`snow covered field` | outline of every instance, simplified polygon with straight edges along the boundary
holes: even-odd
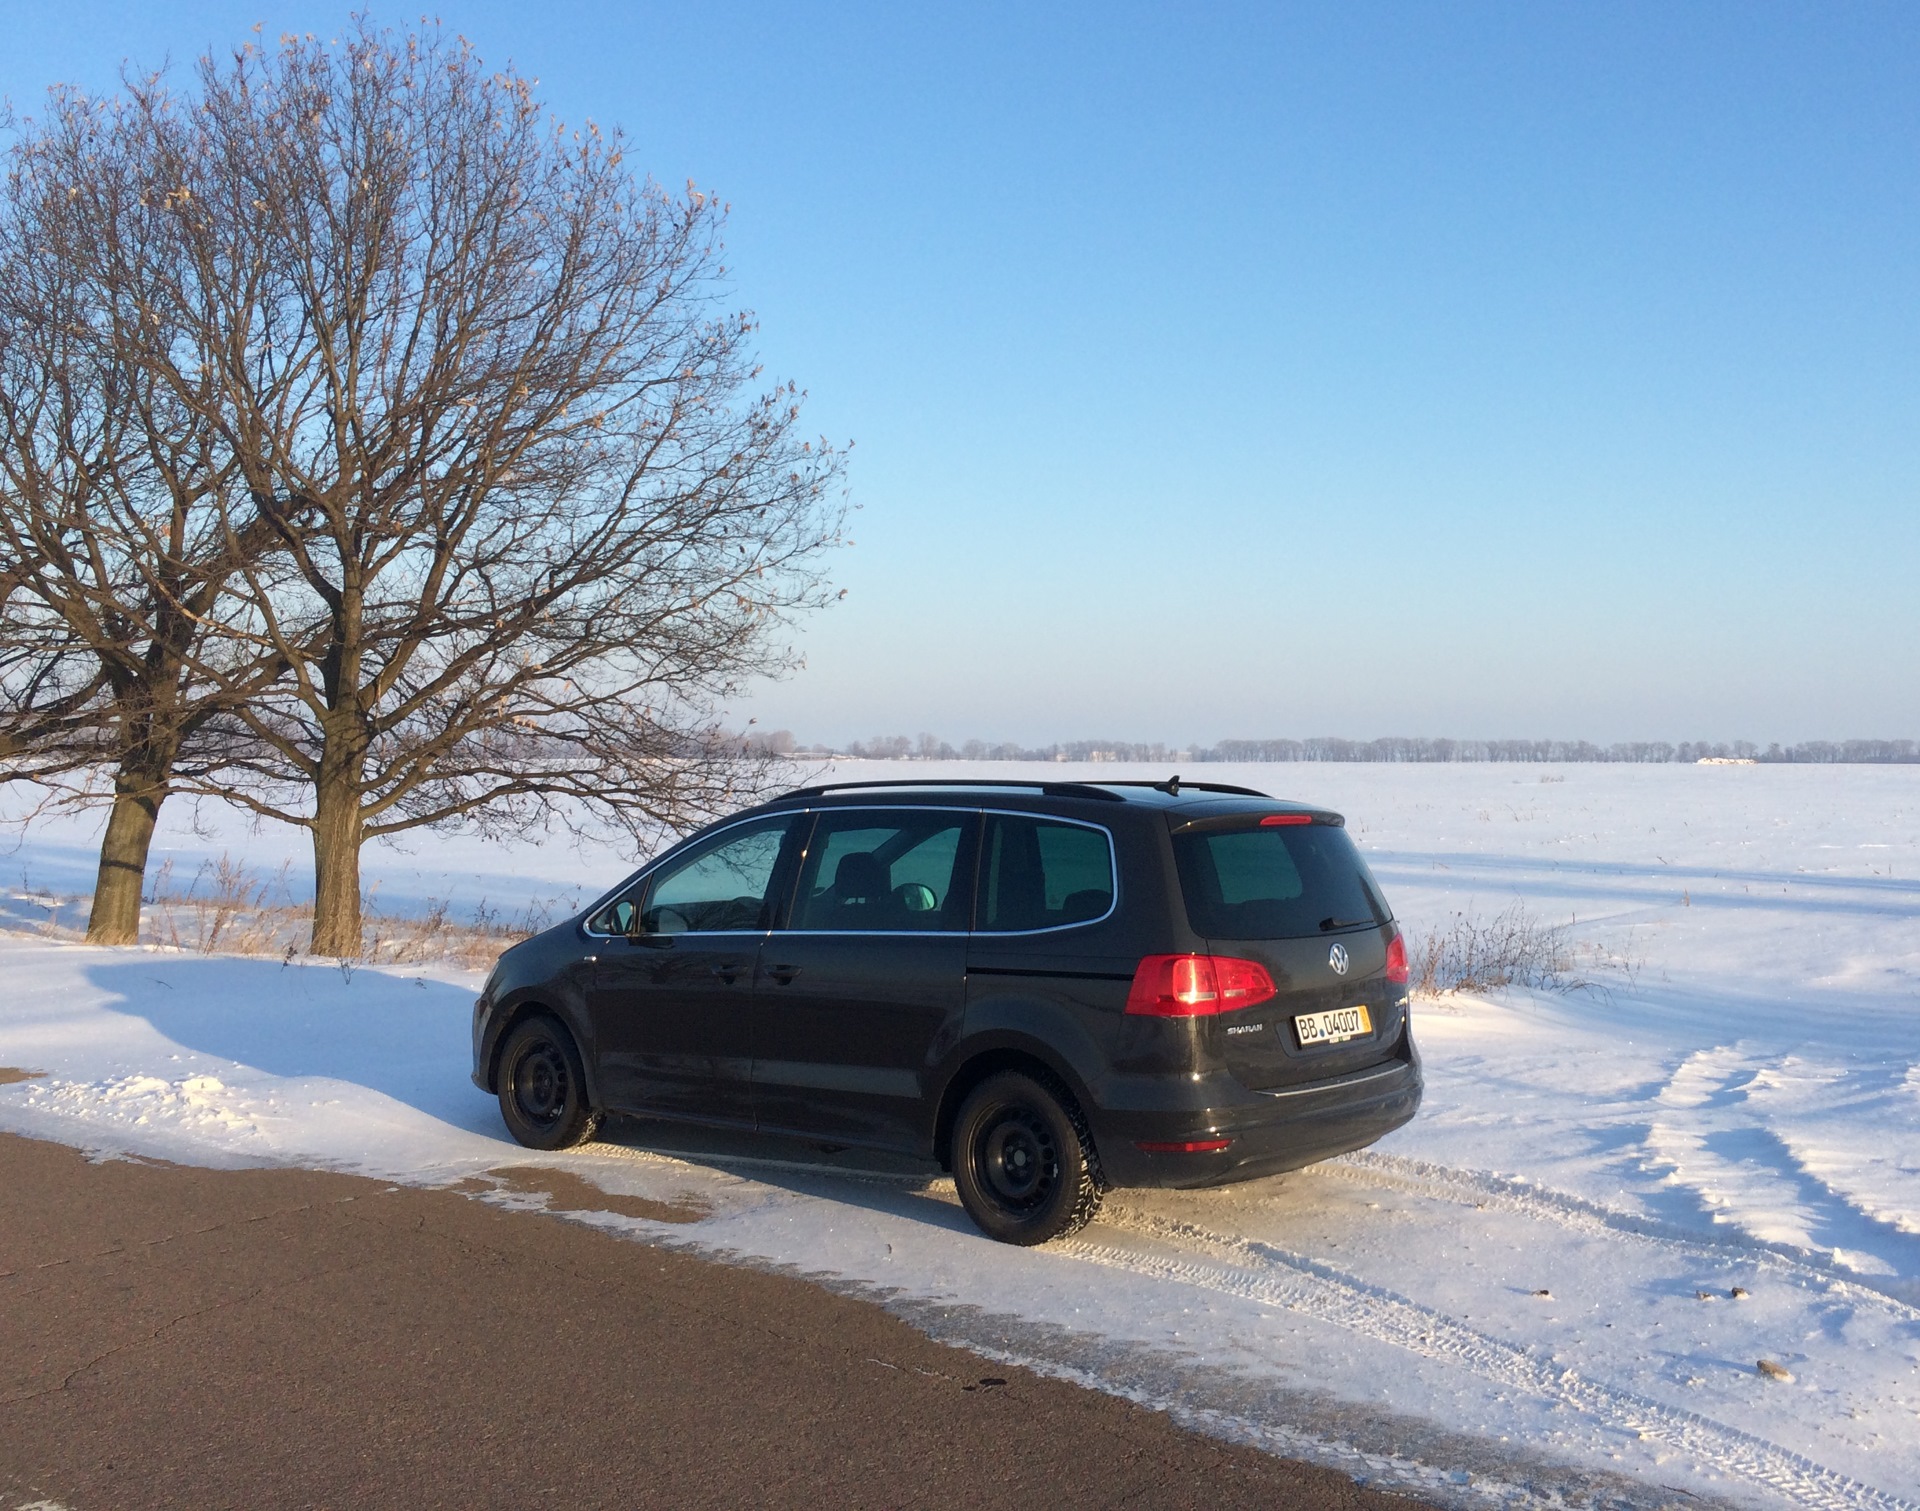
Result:
[[[0,1127],[94,1149],[210,1164],[301,1162],[432,1184],[476,1178],[503,1202],[542,1203],[530,1166],[577,1171],[608,1192],[675,1204],[692,1222],[584,1215],[747,1262],[788,1266],[876,1296],[932,1333],[1137,1396],[1214,1429],[1461,1505],[1599,1502],[1850,1507],[1920,1504],[1920,768],[1271,765],[1188,771],[1340,809],[1412,932],[1522,904],[1539,921],[1567,924],[1583,989],[1416,1002],[1430,1091],[1421,1117],[1371,1151],[1275,1180],[1201,1193],[1121,1192],[1075,1241],[1019,1252],[980,1239],[930,1168],[626,1123],[585,1153],[540,1158],[506,1142],[492,1103],[467,1082],[472,976],[89,948],[33,937],[37,888],[84,888],[90,866],[85,825],[35,824],[5,860],[13,934],[0,937],[0,1065],[44,1073],[0,1086]],[[423,839],[412,853],[369,853],[387,908],[432,896],[508,909],[591,896],[629,870],[633,857],[556,840],[536,849]],[[223,850],[269,872],[302,844],[213,813],[195,835],[180,812],[163,838],[181,876]],[[1025,775],[1021,768],[841,765],[840,776]],[[1167,774],[1110,767],[1046,767],[1048,778]]]

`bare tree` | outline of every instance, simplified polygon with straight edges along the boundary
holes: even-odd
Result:
[[[213,621],[224,585],[245,551],[278,549],[278,536],[260,519],[236,532],[224,497],[237,475],[231,460],[214,453],[209,433],[144,373],[143,354],[177,334],[157,319],[151,292],[168,277],[154,208],[166,190],[150,182],[140,124],[74,92],[54,92],[43,123],[28,122],[13,144],[0,214],[0,585],[0,742],[15,777],[26,776],[73,800],[100,800],[99,781],[110,782],[110,805],[87,935],[98,943],[132,943],[138,936],[143,876],[160,808],[181,778],[204,782],[226,745],[216,716],[279,675],[276,656],[217,634]]]
[[[465,818],[509,826],[588,808],[638,827],[682,823],[716,803],[740,779],[739,751],[714,739],[713,710],[744,681],[792,663],[779,632],[786,617],[826,598],[817,560],[838,538],[840,453],[799,438],[793,388],[756,392],[749,317],[725,311],[719,237],[725,209],[695,191],[673,196],[627,170],[619,135],[553,124],[519,76],[487,71],[468,47],[433,32],[398,38],[363,25],[335,45],[304,37],[198,64],[189,109],[159,81],[130,86],[123,111],[140,121],[174,282],[147,291],[150,322],[169,333],[131,355],[188,435],[205,436],[235,488],[216,491],[235,569],[219,638],[189,652],[195,673],[231,684],[234,663],[285,666],[285,680],[224,704],[221,726],[239,752],[216,783],[222,794],[311,831],[316,871],[314,950],[345,955],[360,949],[359,849],[367,837]],[[238,544],[262,520],[276,539],[271,553]]]
[[[9,547],[0,566],[0,761],[6,761],[5,780],[43,780],[56,778],[77,765],[88,765],[100,755],[99,730],[109,717],[103,709],[107,683],[101,667],[86,656],[86,646],[30,591],[43,563],[21,555]],[[19,517],[19,506],[12,496],[0,493],[0,508],[9,520]],[[0,536],[12,534],[0,525]]]

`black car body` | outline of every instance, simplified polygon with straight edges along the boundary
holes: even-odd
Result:
[[[1197,1187],[1277,1173],[1369,1144],[1414,1116],[1423,1086],[1409,1024],[1406,955],[1391,914],[1334,812],[1176,779],[1164,784],[860,784],[802,789],[703,830],[641,869],[579,916],[507,951],[487,982],[473,1020],[474,1082],[499,1096],[515,1136],[544,1148],[577,1141],[603,1110],[724,1125],[929,1156],[955,1169],[957,1120],[982,1126],[973,1173],[1019,1195],[1034,1164],[1084,1156],[1077,1216],[1013,1226],[995,1235],[1031,1243],[1084,1222],[1105,1186]]]

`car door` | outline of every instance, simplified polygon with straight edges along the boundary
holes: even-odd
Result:
[[[925,1076],[960,1028],[965,1002],[966,945],[977,817],[970,809],[890,807],[821,810],[800,859],[792,904],[762,949],[760,981],[754,997],[754,1099],[759,1126],[881,1147],[916,1149],[923,1138]]]
[[[609,905],[588,927],[601,937],[589,999],[603,1096],[616,1109],[713,1122],[750,1123],[753,1118],[751,1090],[752,1033],[751,1008],[755,969],[785,842],[794,828],[794,814],[747,821],[724,829],[649,874],[633,892]]]

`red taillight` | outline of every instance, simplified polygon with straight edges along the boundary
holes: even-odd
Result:
[[[1410,976],[1408,958],[1404,938],[1396,931],[1388,946],[1386,961],[1386,979],[1391,983],[1404,985],[1409,983]]]
[[[1171,1017],[1209,1015],[1249,1008],[1278,994],[1269,972],[1257,962],[1237,958],[1197,955],[1154,955],[1143,958],[1135,974],[1125,1009],[1127,1013]]]
[[[1137,1142],[1136,1147],[1143,1152],[1154,1153],[1174,1153],[1217,1152],[1225,1150],[1232,1142],[1231,1138],[1199,1141],[1177,1142]]]
[[[1216,970],[1221,1000],[1220,1011],[1232,1011],[1252,1006],[1277,995],[1277,987],[1264,967],[1253,961],[1228,957],[1211,957]]]
[[[1264,816],[1260,821],[1261,827],[1307,825],[1312,823],[1312,815],[1304,813],[1281,813]]]

